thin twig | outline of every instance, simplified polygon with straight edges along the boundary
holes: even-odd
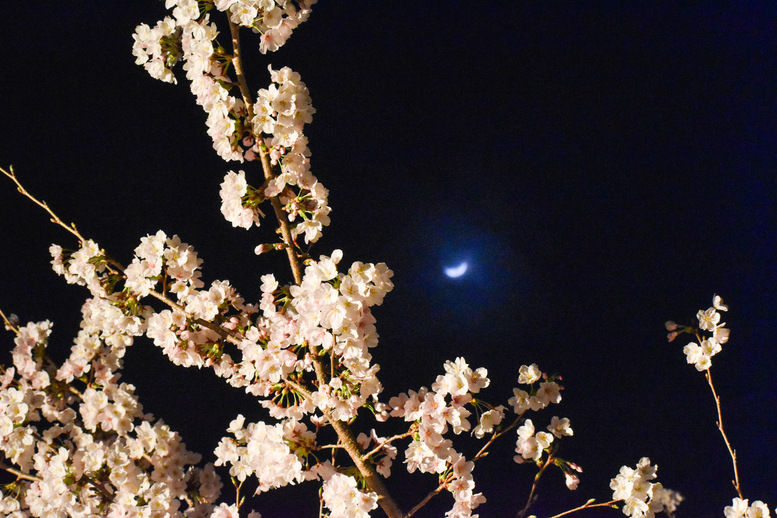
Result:
[[[2,310],[0,310],[0,316],[1,316],[4,323],[6,329],[13,331],[17,336],[21,333],[20,332],[18,324],[16,324],[12,323],[8,317],[6,316]]]
[[[593,499],[580,506],[550,517],[551,518],[559,518],[582,510],[601,507],[615,507],[615,504],[621,500],[612,500],[608,502],[598,503],[594,503]]]
[[[240,484],[235,484],[235,489],[236,493],[235,500],[236,506],[239,510],[243,503],[241,500],[240,495],[240,491],[243,485],[244,481],[244,480],[239,483]],[[234,484],[234,480],[233,478],[233,482]]]
[[[370,451],[363,454],[363,458],[366,459],[379,452],[387,445],[396,440],[408,437],[414,434],[416,430],[415,422],[408,431],[402,434],[396,435],[381,442]]]
[[[514,428],[515,428],[520,421],[524,413],[518,415],[514,421],[510,425],[496,433],[494,433],[487,443],[483,446],[473,458],[473,462],[486,455],[486,451],[495,440]]]
[[[19,192],[26,197],[45,210],[50,216],[52,222],[62,227],[72,234],[83,244],[86,240],[78,231],[74,223],[71,223],[69,226],[62,221],[51,209],[45,201],[39,200],[29,193],[22,185],[15,175],[13,167],[10,167],[10,172],[0,167],[1,172],[15,183]]]
[[[554,459],[553,455],[549,454],[548,458],[543,464],[536,475],[535,475],[533,484],[526,504],[524,507],[517,515],[518,518],[523,518],[533,503],[534,495],[536,491],[539,480],[546,469],[550,466],[553,459]]]
[[[428,494],[415,506],[406,514],[404,518],[409,518],[426,505],[430,500],[441,492],[447,485],[451,481],[447,477],[436,489],[432,491]]]
[[[337,444],[330,444],[332,445],[328,445],[318,446],[317,448],[318,450],[329,449],[344,449],[343,445]]]
[[[744,500],[744,497],[740,485],[736,455],[736,451],[732,447],[723,427],[722,418],[722,414],[719,395],[718,397],[712,381],[710,370],[708,369],[705,374],[707,380],[713,395],[716,405],[718,419],[716,423],[726,445],[732,460],[734,475],[734,479],[732,483],[740,498]]]

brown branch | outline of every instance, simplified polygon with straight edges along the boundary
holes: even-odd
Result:
[[[289,226],[278,197],[272,197],[270,201],[277,219],[295,283],[299,285],[302,281],[302,274],[301,267]],[[239,32],[240,27],[229,20],[233,50],[232,62],[240,91],[248,113],[246,120],[252,119],[254,114],[252,97],[244,74],[241,56]],[[259,148],[259,155],[265,180],[269,181],[276,177],[269,156],[269,152],[261,135],[254,135]]]
[[[378,503],[389,518],[401,518],[405,516],[392,497],[383,483],[381,478],[363,454],[355,438],[352,430],[345,422],[334,419],[330,412],[322,409],[325,417],[337,434],[341,446],[348,454],[363,477],[369,489],[378,495]],[[295,381],[286,379],[285,383],[307,398],[311,398],[311,393],[304,387]]]
[[[22,479],[34,482],[39,482],[44,480],[40,478],[33,475],[27,474],[17,469],[7,465],[4,463],[0,462],[0,469],[1,469],[16,476],[18,479]]]
[[[333,419],[329,413],[325,412],[327,419],[338,435],[339,440],[361,474],[370,489],[378,495],[378,503],[390,518],[401,518],[403,514],[385,487],[381,479],[372,466],[364,457],[356,441],[352,430],[346,423]],[[283,211],[279,198],[275,196],[270,199],[280,230],[295,283],[299,285],[303,282],[301,265],[291,233],[287,219]],[[253,115],[253,102],[244,76],[240,51],[239,27],[230,21],[230,29],[232,37],[233,51],[232,61],[240,90],[248,109],[249,117]],[[264,176],[267,181],[274,179],[275,175],[267,147],[261,135],[256,135],[260,159]],[[319,386],[326,384],[326,378],[321,361],[314,357],[313,364]],[[301,394],[310,393],[298,384],[287,380],[287,384],[298,390],[302,388]]]
[[[253,105],[253,101],[243,71],[240,44],[240,35],[239,33],[240,27],[236,24],[228,17],[228,21],[230,29],[232,40],[233,53],[231,58],[237,79],[239,88],[248,112],[247,119],[250,120],[254,116]]]

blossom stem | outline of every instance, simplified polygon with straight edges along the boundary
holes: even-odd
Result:
[[[718,417],[716,424],[721,434],[726,445],[732,460],[734,475],[734,479],[732,483],[740,498],[744,500],[744,497],[740,485],[736,455],[736,450],[733,449],[727,435],[724,430],[722,420],[722,413],[721,409],[720,398],[717,394],[712,381],[710,370],[708,369],[705,374],[716,404],[716,406]]]

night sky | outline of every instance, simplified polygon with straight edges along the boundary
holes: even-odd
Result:
[[[342,248],[344,261],[386,262],[394,272],[395,289],[375,312],[382,345],[372,352],[381,369],[385,400],[401,391],[431,385],[446,360],[464,356],[473,367],[486,366],[493,381],[484,398],[506,404],[522,363],[564,376],[563,402],[534,421],[547,422],[553,414],[570,417],[576,435],[563,441],[559,455],[584,466],[580,489],[570,494],[557,470],[544,476],[534,513],[552,515],[591,498],[610,499],[609,479],[645,455],[659,466],[658,481],[686,495],[679,517],[720,516],[733,497],[731,463],[715,425],[715,407],[703,376],[684,360],[685,337],[667,344],[665,320],[687,323],[719,293],[730,306],[731,340],[713,360],[712,375],[722,399],[724,423],[740,459],[740,476],[745,497],[777,505],[777,382],[775,378],[777,197],[777,10],[767,2],[520,2],[321,2],[277,54],[259,55],[257,39],[243,36],[252,91],[268,86],[267,64],[292,67],[307,84],[317,113],[308,129],[313,172],[330,191],[332,224],[312,250],[313,257]],[[165,15],[162,1],[136,0],[129,2],[15,2],[6,8],[0,44],[3,64],[0,166],[12,165],[28,188],[126,265],[141,237],[161,229],[193,245],[204,260],[204,280],[229,279],[250,302],[259,296],[260,275],[273,271],[288,282],[283,256],[255,256],[252,250],[272,232],[269,223],[259,230],[234,229],[219,213],[218,187],[228,169],[260,177],[255,164],[224,163],[212,149],[202,113],[181,74],[177,87],[151,79],[131,56],[132,34],[138,23],[154,24]],[[25,321],[54,320],[50,354],[64,359],[76,333],[86,289],[68,285],[50,270],[47,248],[53,242],[73,248],[72,237],[54,226],[3,177],[0,181],[0,307]],[[128,351],[126,380],[137,385],[143,406],[179,431],[190,448],[208,456],[237,412],[258,419],[263,413],[249,397],[224,387],[212,374],[170,367],[152,344],[141,339]],[[478,508],[482,517],[511,516],[523,506],[535,470],[513,464],[513,433],[475,468],[475,478],[489,502]],[[314,516],[318,508],[315,487],[311,485],[261,496],[254,507],[265,516]],[[390,478],[387,485],[406,510],[437,484],[431,475]],[[442,268],[467,260],[471,269],[460,279],[445,278]],[[419,516],[442,516],[452,500],[442,495]],[[8,363],[11,335],[5,335],[1,361]],[[304,503],[290,511],[284,499],[298,496]]]

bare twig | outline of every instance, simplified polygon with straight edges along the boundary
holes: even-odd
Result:
[[[544,472],[551,464],[554,459],[553,455],[549,454],[548,458],[543,464],[536,475],[535,475],[532,487],[526,503],[524,507],[517,515],[518,518],[523,518],[526,514],[533,503],[534,497],[537,487],[539,480]]]
[[[86,240],[78,231],[74,223],[67,225],[54,213],[45,201],[39,200],[29,193],[22,185],[16,176],[12,167],[10,167],[10,172],[0,167],[1,172],[15,183],[19,192],[26,197],[45,210],[51,216],[51,221],[65,229],[72,234],[83,244]]]
[[[519,414],[516,418],[510,425],[505,428],[501,429],[498,433],[494,433],[488,441],[479,451],[473,458],[473,462],[477,460],[486,455],[486,451],[495,440],[503,435],[517,426],[521,419],[524,414]]]
[[[721,406],[720,402],[720,398],[717,394],[712,381],[710,370],[708,369],[705,374],[707,380],[713,395],[716,405],[718,418],[716,424],[729,452],[732,462],[734,474],[734,479],[732,483],[740,498],[744,500],[744,497],[740,485],[736,455],[736,450],[733,449],[725,431],[723,427]]]
[[[612,500],[607,502],[599,503],[594,503],[595,500],[592,499],[584,504],[578,507],[558,514],[549,518],[558,518],[569,515],[582,510],[603,507],[616,507],[615,504],[620,500]]]
[[[337,444],[331,444],[329,445],[316,446],[318,450],[329,449],[344,449],[343,445]]]
[[[451,479],[447,478],[441,482],[439,486],[428,494],[415,506],[406,514],[404,518],[409,518],[426,505],[430,500],[441,492],[447,485]]]
[[[364,453],[363,458],[367,459],[373,455],[381,451],[383,447],[387,445],[396,440],[408,437],[412,435],[416,432],[416,427],[414,423],[408,431],[402,434],[399,434],[382,441],[370,451],[366,453]]]

